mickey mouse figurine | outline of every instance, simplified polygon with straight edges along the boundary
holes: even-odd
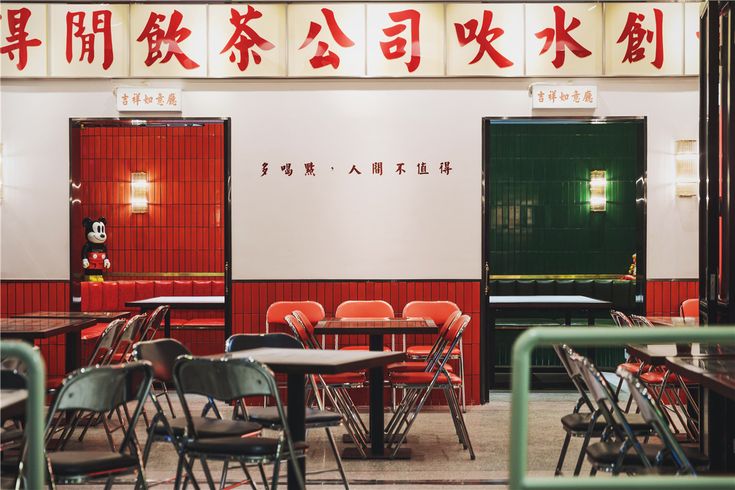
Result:
[[[103,273],[104,269],[109,269],[111,265],[110,261],[107,255],[107,248],[105,243],[107,236],[105,231],[106,221],[104,217],[100,217],[95,221],[89,218],[85,218],[82,223],[84,227],[87,240],[82,249],[82,265],[85,270],[85,280],[95,282],[104,282]]]

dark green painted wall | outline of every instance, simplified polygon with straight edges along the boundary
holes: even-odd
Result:
[[[640,121],[564,123],[530,120],[526,122],[510,122],[494,121],[486,126],[486,151],[489,191],[488,228],[490,274],[626,274],[636,247],[636,180],[639,174]],[[607,211],[590,213],[590,174],[591,170],[605,170],[607,174]]]

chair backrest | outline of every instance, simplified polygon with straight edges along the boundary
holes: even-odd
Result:
[[[315,329],[314,325],[306,315],[302,311],[296,310],[291,313],[297,321],[299,321],[304,328],[308,336],[310,348],[319,349],[323,349],[320,343],[315,335]]]
[[[278,396],[273,373],[265,365],[250,358],[226,358],[216,359],[182,356],[176,362],[174,368],[174,380],[183,404],[187,394],[197,394],[228,403],[249,396]]]
[[[169,382],[173,380],[173,370],[176,360],[179,356],[192,354],[189,349],[177,340],[168,338],[137,342],[133,347],[132,352],[132,358],[139,361],[147,361],[152,365],[155,379],[164,382]]]
[[[349,300],[341,303],[336,309],[335,314],[335,318],[392,318],[395,316],[394,311],[391,305],[385,301],[381,300]]]
[[[103,365],[109,364],[118,339],[126,323],[127,319],[117,319],[110,322],[98,338],[92,355],[91,356],[88,365],[94,365],[98,364]]]
[[[148,392],[153,376],[153,369],[149,362],[142,361],[106,366],[95,366],[78,369],[65,378],[58,392],[53,405],[53,411],[82,410],[99,413],[113,410],[121,405],[132,401],[144,399]]]
[[[632,327],[633,325],[630,319],[623,313],[619,311],[610,309],[610,314],[616,326],[621,327]]]
[[[630,315],[630,319],[633,326],[638,327],[653,327],[653,325],[645,316],[637,315]]]
[[[554,345],[553,348],[560,360],[575,387],[580,395],[580,404],[578,402],[576,412],[584,404],[591,412],[594,411],[594,407],[590,401],[586,390],[584,381],[582,378],[576,363],[570,359],[572,356],[579,355],[571,348],[565,344],[563,345]]]
[[[439,349],[436,363],[437,367],[442,368],[447,363],[451,356],[453,350],[458,346],[464,331],[471,320],[470,316],[465,314],[457,318],[448,328],[444,337],[444,346]]]
[[[689,460],[675,437],[671,431],[667,422],[656,407],[653,399],[645,386],[643,386],[635,376],[623,369],[618,369],[617,373],[627,384],[630,392],[637,405],[644,420],[653,427],[666,448],[670,451],[677,467],[687,473],[695,474],[695,469]]]
[[[301,342],[293,336],[283,333],[271,333],[267,334],[239,334],[233,335],[227,339],[225,352],[232,352],[262,348],[292,348],[299,349],[303,348]]]
[[[144,313],[139,315],[136,315],[128,319],[121,332],[114,350],[113,357],[119,355],[120,362],[125,362],[127,354],[129,353],[134,343],[139,340],[146,322],[147,317]]]
[[[320,303],[313,301],[279,301],[271,304],[266,311],[266,333],[269,333],[271,326],[278,325],[288,328],[285,319],[286,315],[290,314],[295,310],[302,311],[310,321],[314,324],[324,319],[326,315],[323,307]]]
[[[437,326],[442,326],[449,320],[451,316],[460,310],[456,303],[449,301],[413,301],[406,304],[401,315],[405,318],[414,317],[431,318]]]
[[[144,341],[152,340],[159,329],[166,315],[170,309],[168,305],[161,305],[148,315],[148,319],[143,328],[143,331],[141,335],[141,340]]]
[[[303,348],[308,349],[313,348],[310,336],[304,325],[295,317],[289,313],[285,318],[287,324],[291,329],[295,336],[302,344]]]
[[[694,318],[699,319],[699,300],[696,298],[690,298],[682,302],[680,306],[680,316],[683,318]]]

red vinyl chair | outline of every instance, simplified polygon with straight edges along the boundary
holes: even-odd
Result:
[[[414,317],[431,318],[436,325],[440,327],[439,335],[441,336],[442,330],[448,328],[452,320],[460,316],[461,312],[457,304],[450,301],[413,301],[406,304],[401,315],[405,318]],[[415,360],[426,360],[432,348],[432,345],[419,345],[406,347],[406,337],[404,334],[403,339],[403,344],[409,358]],[[450,359],[455,360],[459,362],[459,376],[464,381],[464,368],[463,345],[461,338],[459,345],[451,355]],[[466,397],[464,383],[460,388],[460,393],[462,409],[466,412]]]
[[[696,298],[692,298],[683,301],[680,306],[680,315],[683,319],[690,318],[694,318],[699,320],[699,300]]]
[[[337,308],[335,312],[335,318],[341,319],[344,318],[393,318],[395,315],[392,306],[388,303],[382,300],[349,300],[341,303]],[[357,345],[355,346],[349,346],[342,348],[345,350],[369,350],[369,346],[363,345]],[[395,337],[393,334],[390,348],[385,347],[385,350],[393,350],[395,347]],[[335,336],[335,348],[338,348],[338,336]]]
[[[325,318],[325,311],[323,307],[320,303],[313,301],[279,301],[271,304],[268,308],[266,314],[266,322],[265,329],[266,333],[270,333],[271,327],[282,327],[284,332],[289,332],[290,329],[284,318],[296,310],[300,311],[313,325]]]

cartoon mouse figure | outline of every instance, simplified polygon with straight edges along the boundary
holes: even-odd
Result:
[[[111,263],[107,254],[107,249],[105,242],[107,237],[105,229],[106,227],[106,221],[103,216],[94,221],[90,218],[85,218],[82,223],[84,227],[87,240],[82,249],[82,265],[85,270],[85,279],[89,281],[98,282],[104,281],[103,274],[104,269],[110,269]]]

